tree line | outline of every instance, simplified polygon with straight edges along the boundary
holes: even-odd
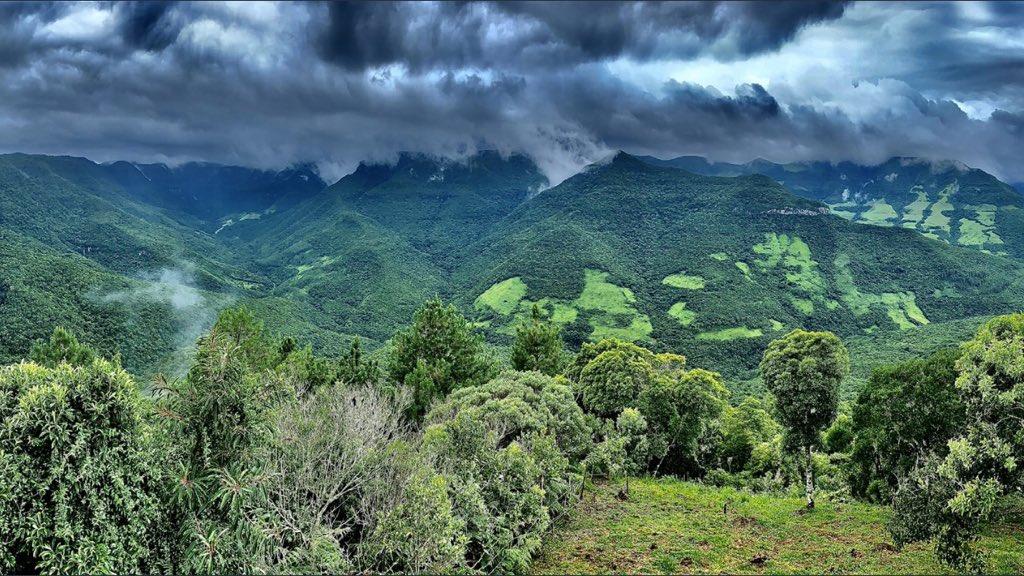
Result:
[[[811,509],[821,491],[893,505],[890,530],[897,545],[934,539],[939,559],[957,570],[981,569],[985,558],[972,545],[1003,496],[1023,486],[1018,464],[1024,448],[1024,315],[996,317],[959,349],[877,370],[852,405],[840,405],[838,392],[851,364],[843,343],[832,333],[795,330],[768,345],[759,368],[768,394],[733,399],[718,373],[689,366],[685,357],[613,339],[584,343],[575,355],[565,350],[558,328],[536,310],[518,323],[508,357],[496,357],[454,306],[430,299],[382,351],[367,356],[356,339],[342,358],[324,358],[291,338],[275,339],[247,309],[227,309],[197,343],[191,367],[181,379],[158,377],[153,395],[143,395],[118,358],[104,359],[61,327],[33,347],[26,361],[0,368],[0,529],[0,572],[183,572],[526,572],[548,529],[576,505],[590,481],[616,481],[627,499],[631,475],[667,475],[761,491],[801,491]]]

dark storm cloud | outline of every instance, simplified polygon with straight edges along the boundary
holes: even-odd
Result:
[[[720,160],[850,160],[875,163],[893,155],[959,159],[1015,181],[1024,180],[1024,98],[1020,65],[1024,12],[1016,5],[847,5],[831,3],[499,3],[221,4],[180,2],[133,4],[0,4],[0,150],[76,154],[99,160],[181,161],[203,160],[274,168],[311,160],[339,175],[363,159],[389,159],[402,149],[455,156],[486,147],[530,153],[555,181],[615,149],[656,155],[703,154]],[[726,66],[725,81],[716,78],[715,67]]]
[[[176,40],[181,28],[182,22],[173,16],[174,2],[142,1],[144,2],[127,3],[120,5],[120,30],[126,44],[130,46],[152,51],[164,49]]]
[[[322,56],[348,69],[359,70],[383,65],[402,64],[414,71],[453,67],[510,68],[545,66],[565,66],[624,57],[640,60],[691,57],[708,51],[724,58],[743,56],[778,48],[806,24],[841,17],[846,3],[833,1],[747,2],[551,2],[443,3],[436,5],[378,2],[330,2],[326,26],[317,39]]]

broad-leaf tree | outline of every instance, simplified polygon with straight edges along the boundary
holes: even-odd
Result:
[[[159,522],[157,482],[154,474],[152,436],[144,419],[147,407],[132,379],[119,365],[98,358],[83,367],[64,363],[52,368],[26,363],[0,368],[0,573],[138,573],[151,571],[150,557],[155,545],[151,528]]]
[[[897,492],[892,533],[899,544],[935,538],[937,557],[944,563],[959,571],[975,571],[984,569],[984,559],[972,545],[1001,495],[1024,488],[1024,470],[1019,463],[1024,462],[1024,313],[995,317],[981,327],[974,339],[964,344],[956,364],[957,376],[956,385],[964,402],[966,423],[962,432],[948,442],[948,450],[944,457],[934,459],[911,474]]]
[[[760,364],[761,376],[767,388],[775,395],[781,423],[785,428],[791,444],[802,447],[805,455],[805,474],[807,507],[814,508],[813,449],[819,444],[822,431],[830,425],[837,415],[840,384],[849,372],[849,354],[840,339],[830,332],[813,332],[798,329],[770,343]]]

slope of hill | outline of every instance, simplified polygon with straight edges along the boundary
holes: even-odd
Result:
[[[408,322],[418,305],[433,295],[454,296],[450,273],[462,262],[467,247],[547,182],[531,161],[521,156],[504,157],[494,152],[483,152],[460,162],[438,160],[416,155],[402,155],[394,165],[361,165],[354,173],[291,209],[283,209],[259,219],[243,222],[220,234],[254,251],[262,271],[275,281],[274,295],[304,303],[321,314],[319,319],[310,318],[324,328],[362,334],[381,341],[391,336],[395,329]]]
[[[896,550],[886,528],[889,508],[861,503],[823,502],[811,512],[805,512],[801,498],[767,494],[752,494],[726,488],[721,489],[670,479],[632,479],[628,502],[615,498],[616,488],[600,484],[546,542],[532,569],[535,574],[597,574],[620,573],[651,574],[704,573],[860,573],[931,574],[950,573],[938,564],[931,547],[923,543]],[[977,546],[988,555],[991,573],[1020,573],[1024,568],[1024,536],[1013,516],[986,528]],[[1019,517],[1021,510],[1010,510],[1009,514]]]
[[[197,218],[215,231],[224,229],[239,221],[260,218],[268,208],[279,209],[293,205],[321,191],[326,185],[313,165],[298,165],[282,171],[272,171],[204,163],[187,163],[173,168],[162,164],[135,164],[123,161],[101,166],[103,170],[136,200]]]
[[[1019,263],[947,245],[900,228],[860,226],[829,214],[825,205],[796,197],[768,177],[756,175],[733,178],[705,177],[675,169],[652,166],[620,152],[610,163],[597,165],[524,203],[466,252],[473,254],[455,276],[456,283],[479,312],[480,321],[500,341],[516,318],[537,302],[575,341],[610,336],[648,342],[661,349],[680,351],[695,358],[695,364],[721,369],[732,378],[749,379],[768,339],[794,327],[830,329],[845,336],[912,329],[934,322],[1016,309],[1024,299]]]
[[[0,306],[0,317],[8,333],[0,342],[0,357],[9,361],[26,353],[32,340],[48,335],[54,325],[63,324],[79,332],[106,353],[121,352],[128,366],[140,372],[155,366],[178,347],[188,343],[212,318],[212,310],[238,293],[260,287],[266,280],[248,270],[238,257],[210,235],[189,226],[156,207],[138,202],[109,173],[108,168],[81,158],[36,156],[15,154],[0,156],[0,234],[4,239],[1,251],[0,284],[7,287]]]
[[[1024,237],[1020,234],[1024,221],[1024,196],[986,172],[955,162],[934,162],[913,158],[894,158],[875,166],[866,166],[845,162],[834,164],[823,162],[808,162],[781,164],[758,160],[746,164],[712,163],[700,157],[686,156],[668,160],[645,157],[644,160],[655,165],[681,168],[698,174],[729,176],[758,173],[766,175],[784,185],[798,195],[827,203],[835,214],[857,222],[914,229],[929,237],[989,252],[1024,257]]]
[[[0,315],[8,325],[26,328],[20,340],[5,339],[0,355],[13,359],[57,323],[65,323],[108,351],[127,352],[128,330],[151,330],[145,351],[131,351],[130,365],[144,370],[163,363],[206,310],[236,300],[257,309],[273,330],[309,341],[328,354],[342,350],[352,335],[364,336],[372,346],[389,338],[424,300],[436,294],[461,304],[494,345],[508,344],[516,321],[535,303],[563,328],[570,345],[610,335],[689,355],[695,364],[721,370],[740,393],[757,386],[754,369],[767,341],[794,327],[831,329],[857,344],[871,363],[886,361],[886,343],[916,341],[912,334],[932,334],[924,341],[938,346],[947,341],[943,328],[965,319],[1016,310],[1024,300],[1021,263],[936,241],[901,227],[860,226],[830,214],[827,205],[795,195],[768,176],[711,177],[651,164],[621,153],[549,189],[535,165],[524,157],[482,153],[458,163],[405,154],[393,165],[364,165],[335,184],[302,197],[283,190],[270,193],[258,202],[276,201],[255,216],[212,230],[208,221],[139,192],[140,168],[122,163],[99,165],[80,158],[0,155],[0,233],[11,239],[0,274]],[[36,326],[31,320],[40,308],[56,311]]]

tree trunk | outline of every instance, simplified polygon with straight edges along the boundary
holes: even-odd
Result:
[[[812,449],[810,445],[806,445],[806,460],[805,471],[806,487],[807,509],[813,509],[815,505],[814,500],[814,485],[813,460]]]

